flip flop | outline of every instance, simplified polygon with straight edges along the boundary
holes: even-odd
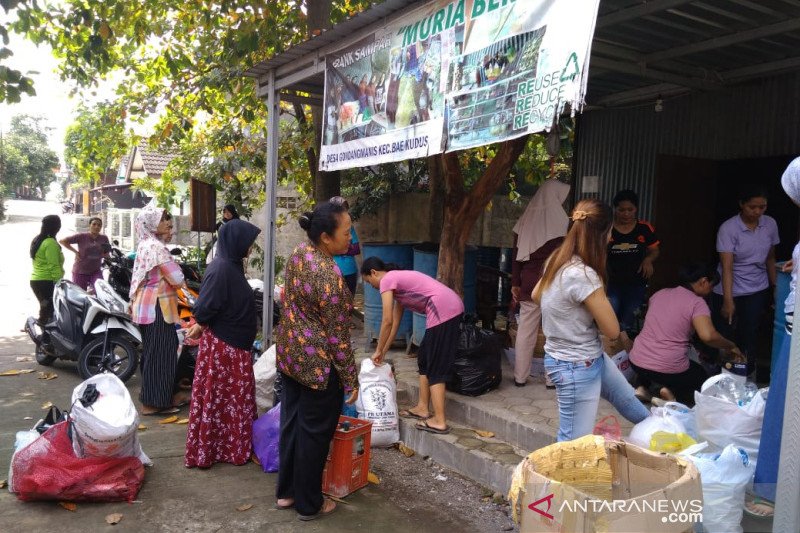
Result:
[[[180,409],[176,407],[170,407],[147,413],[140,413],[144,416],[158,416],[168,414],[175,414],[180,412]]]
[[[316,513],[312,515],[304,515],[298,514],[298,519],[302,521],[310,521],[315,520],[324,516],[332,514],[338,507],[335,502],[326,498],[323,502],[322,508]],[[323,511],[325,505],[325,501],[331,501],[334,506],[327,511]]]
[[[292,501],[292,503],[285,505],[281,505],[276,501],[275,506],[274,504],[275,509],[280,510],[286,510],[290,509],[294,507],[294,501]]]
[[[429,419],[430,415],[424,417],[413,412],[408,409],[404,409],[398,412],[400,417],[406,418],[410,418],[422,421]]]
[[[424,431],[436,434],[450,434],[450,429],[448,425],[443,429],[433,427],[428,424],[427,419],[415,424],[416,430]]]
[[[774,515],[774,504],[769,501],[756,496],[752,500],[746,501],[745,505],[743,509],[744,513],[748,515],[749,517],[762,520],[767,519],[772,519]],[[760,514],[748,509],[748,505],[760,505],[769,508],[771,511],[766,514]]]

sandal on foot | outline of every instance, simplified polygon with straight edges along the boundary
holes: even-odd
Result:
[[[410,418],[423,421],[428,419],[431,415],[425,416],[419,415],[413,412],[409,409],[404,409],[399,411],[399,416],[405,418]]]
[[[298,519],[302,521],[311,521],[324,516],[332,514],[337,508],[336,503],[326,497],[323,502],[322,508],[316,513],[312,515],[304,515],[298,514]],[[330,502],[332,506],[326,512],[325,510],[326,502]]]
[[[286,499],[278,499],[275,503],[274,507],[279,510],[287,510],[293,508],[295,504],[294,499],[288,498],[284,498]],[[291,503],[283,504],[279,503],[280,501],[281,500],[288,501]]]
[[[449,434],[450,430],[449,425],[442,429],[431,426],[428,424],[427,420],[423,420],[415,425],[417,430],[424,431],[436,434]]]
[[[753,499],[746,502],[743,511],[749,516],[756,519],[771,519],[774,515],[774,505],[772,502],[756,496]],[[752,508],[759,506],[767,512],[758,512]]]
[[[141,414],[144,416],[158,416],[168,414],[174,414],[180,412],[180,409],[176,407],[168,407],[170,408],[165,408],[150,412],[142,412]]]

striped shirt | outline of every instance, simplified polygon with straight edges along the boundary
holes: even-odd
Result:
[[[181,286],[185,280],[179,265],[173,261],[162,264],[149,271],[131,303],[131,314],[133,322],[139,324],[150,324],[154,322],[156,314],[155,307],[156,300],[158,300],[165,322],[169,324],[177,323],[179,317],[177,307],[177,294],[175,288]]]

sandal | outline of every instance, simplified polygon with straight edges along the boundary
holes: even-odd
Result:
[[[176,407],[165,408],[156,410],[151,412],[140,412],[144,416],[158,416],[168,414],[175,414],[180,412],[180,409]]]
[[[417,414],[413,412],[409,409],[404,409],[399,411],[399,416],[405,418],[410,418],[422,421],[429,419],[431,415],[426,416],[422,416]]]
[[[744,509],[744,513],[753,518],[758,519],[771,519],[774,515],[774,503],[759,497],[753,495],[753,498],[745,503]],[[759,506],[767,512],[758,512],[752,508]]]
[[[311,521],[333,513],[337,509],[337,504],[332,500],[325,498],[322,505],[321,509],[316,513],[312,515],[304,515],[298,514],[298,519],[302,521]],[[325,511],[326,503],[330,502],[331,506]]]
[[[430,432],[431,433],[444,435],[450,433],[450,427],[446,426],[442,429],[434,427],[429,425],[427,420],[423,420],[415,425],[416,429],[422,431]]]

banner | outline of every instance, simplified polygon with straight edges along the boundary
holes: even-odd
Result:
[[[320,154],[320,170],[328,171],[393,162],[494,143],[549,129],[568,104],[573,113],[582,108],[587,83],[588,65],[599,0],[564,1],[548,0],[439,0],[404,15],[355,44],[326,56],[323,136]]]

